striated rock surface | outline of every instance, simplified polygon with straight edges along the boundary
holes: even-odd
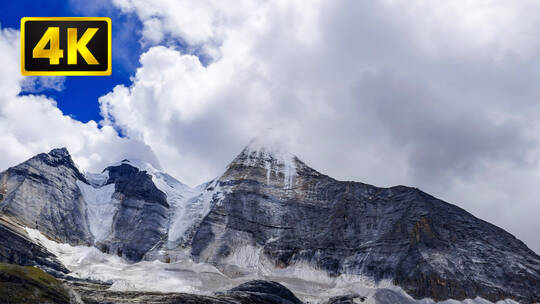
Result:
[[[4,172],[0,173],[0,188],[3,198],[0,202],[0,213],[10,216],[25,226],[38,229],[49,238],[74,245],[85,244],[92,244],[93,238],[88,228],[85,202],[81,197],[81,193],[76,181],[86,182],[85,178],[77,168],[66,148],[52,150],[49,154],[43,153],[38,155],[17,166],[10,168]]]
[[[417,189],[401,186],[389,188],[380,188],[362,183],[337,181],[310,168],[297,158],[285,152],[258,145],[256,149],[248,145],[229,166],[226,171],[207,192],[219,192],[211,202],[211,210],[194,232],[191,242],[193,256],[199,261],[212,263],[224,267],[245,245],[261,249],[262,255],[249,257],[260,261],[267,257],[278,267],[287,267],[301,262],[326,271],[330,276],[353,275],[370,278],[375,281],[390,280],[418,299],[428,297],[436,300],[473,298],[480,297],[493,301],[510,298],[526,303],[540,302],[540,257],[508,232],[475,217],[459,207],[444,202]]]
[[[0,174],[0,212],[14,221],[24,226],[37,229],[50,239],[63,243],[74,245],[95,245],[103,251],[114,253],[131,261],[140,261],[145,253],[166,239],[169,217],[169,205],[165,194],[155,186],[150,175],[134,166],[124,163],[106,168],[105,173],[88,180],[77,168],[66,148],[52,150],[49,154],[42,153]],[[111,202],[100,202],[104,196],[99,194],[100,189],[114,187]],[[108,222],[102,219],[109,218]]]
[[[69,272],[56,257],[45,248],[31,240],[25,230],[14,222],[12,219],[4,215],[0,215],[0,263],[15,264],[25,266],[38,266],[44,269],[48,272],[53,273],[60,274]]]

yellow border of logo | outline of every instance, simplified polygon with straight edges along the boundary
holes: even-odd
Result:
[[[23,17],[21,20],[21,47],[20,51],[21,55],[21,74],[24,76],[110,76],[112,71],[112,39],[111,41],[112,32],[111,19],[108,17]],[[25,71],[24,42],[24,25],[26,21],[106,21],[108,26],[108,66],[106,71]]]

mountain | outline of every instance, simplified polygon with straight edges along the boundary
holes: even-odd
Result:
[[[242,247],[260,248],[261,256],[269,259],[278,267],[286,267],[303,262],[325,271],[332,276],[347,275],[363,275],[378,281],[388,279],[418,299],[428,297],[437,300],[474,298],[479,296],[492,301],[510,298],[525,302],[540,301],[540,257],[512,235],[497,227],[479,219],[457,206],[442,201],[417,189],[402,186],[381,188],[361,183],[337,181],[314,170],[292,155],[263,146],[247,146],[228,167],[225,173],[205,191],[219,191],[220,197],[212,202],[212,209],[197,229],[191,241],[192,254],[197,260],[217,264],[225,262]]]
[[[77,185],[77,181],[87,182],[85,178],[76,167],[67,150],[63,149],[53,149],[49,154],[42,153],[0,174],[0,186],[3,198],[0,202],[0,213],[14,217],[20,223],[27,227],[37,228],[50,238],[73,245],[84,244],[92,244],[92,236],[88,228],[85,202]]]
[[[97,245],[105,252],[111,251],[132,261],[139,261],[145,253],[161,241],[167,234],[168,212],[169,206],[165,193],[159,190],[152,181],[152,177],[147,173],[127,164],[121,165],[105,169],[109,176],[106,185],[114,185],[114,192],[111,199],[116,201],[117,206],[113,218],[111,232],[105,239],[100,241]]]
[[[459,300],[481,298],[493,301],[511,299],[524,303],[540,302],[540,257],[523,243],[504,230],[475,217],[459,207],[442,201],[418,189],[402,186],[383,188],[356,182],[338,181],[311,168],[280,145],[262,138],[256,138],[248,144],[219,177],[194,189],[140,160],[125,160],[107,167],[100,173],[83,173],[77,168],[66,149],[56,149],[47,154],[40,154],[0,174],[0,215],[11,225],[0,223],[0,235],[19,240],[20,250],[8,250],[9,243],[0,241],[1,262],[39,266],[58,276],[65,276],[66,271],[81,279],[96,279],[112,282],[112,289],[120,290],[167,288],[181,291],[184,286],[195,292],[224,290],[251,279],[277,280],[308,298],[315,293],[335,295],[332,304],[372,296],[375,303],[400,302],[415,303],[414,299]],[[151,274],[152,279],[140,278],[139,274]]]

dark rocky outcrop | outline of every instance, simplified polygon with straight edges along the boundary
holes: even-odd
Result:
[[[102,286],[98,284],[70,283],[71,287],[80,294],[83,301],[88,304],[108,303],[113,304],[175,304],[179,303],[194,304],[303,304],[290,290],[278,283],[258,280],[245,283],[228,291],[217,293],[212,296],[208,296],[179,293],[129,292],[108,291],[106,286]]]
[[[77,168],[66,148],[52,150],[49,154],[43,153],[38,155],[17,166],[12,167],[0,174],[0,190],[3,194],[3,198],[0,202],[0,213],[8,215],[25,226],[38,229],[45,235],[51,239],[74,245],[92,245],[93,238],[88,227],[85,203],[81,197],[81,193],[76,183],[78,181],[86,182],[85,178]]]
[[[139,261],[143,258],[144,254],[164,240],[167,234],[169,207],[165,194],[156,187],[152,181],[152,177],[148,173],[128,164],[106,168],[109,174],[108,184],[115,183],[115,191],[113,198],[119,201],[120,205],[113,221],[112,234],[97,246],[105,252],[117,254],[131,261]]]
[[[276,282],[259,280],[253,280],[255,281],[250,281],[231,289],[225,293],[223,295],[237,299],[242,303],[269,303],[281,304],[279,303],[288,304],[303,304],[292,292],[282,285]]]
[[[53,149],[49,154],[42,153],[18,165],[0,173],[0,214],[4,214],[23,226],[37,229],[50,239],[63,243],[74,245],[94,245],[94,238],[89,228],[87,205],[77,183],[90,183],[76,167],[67,149]],[[140,261],[145,253],[160,243],[167,233],[168,213],[169,206],[165,194],[156,188],[150,175],[133,166],[124,163],[107,168],[109,176],[107,184],[115,184],[115,192],[113,198],[119,202],[119,207],[115,215],[111,236],[95,245],[102,250],[119,255],[131,261]]]
[[[357,294],[350,294],[348,295],[338,296],[330,298],[326,303],[327,304],[355,304],[363,302],[366,300],[366,297],[361,296]]]

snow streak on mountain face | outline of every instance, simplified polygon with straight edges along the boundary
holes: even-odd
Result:
[[[291,154],[281,150],[277,150],[266,146],[259,146],[249,145],[242,153],[245,158],[242,160],[242,164],[247,167],[251,166],[258,165],[258,162],[262,162],[264,167],[266,170],[266,176],[268,183],[273,176],[282,174],[284,187],[289,189],[293,187],[294,180],[296,175],[296,166],[293,154]]]
[[[95,175],[86,175],[91,184],[89,185],[81,181],[77,181],[77,185],[81,191],[83,197],[87,204],[88,221],[90,230],[96,241],[102,241],[111,233],[113,218],[117,211],[119,202],[112,197],[115,190],[115,185],[113,184],[98,186],[95,182]]]
[[[274,177],[283,176],[283,185],[285,189],[290,189],[294,186],[294,182],[296,175],[296,157],[287,151],[286,145],[283,141],[279,134],[270,129],[264,132],[252,140],[244,149],[234,162],[249,167],[260,167],[265,168],[267,183]]]

